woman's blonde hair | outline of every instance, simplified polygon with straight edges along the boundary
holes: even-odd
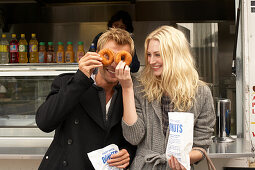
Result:
[[[161,101],[162,96],[165,95],[169,96],[172,103],[174,103],[174,109],[181,111],[188,111],[193,105],[199,82],[204,83],[199,80],[199,76],[197,71],[195,68],[195,63],[190,51],[190,46],[186,39],[184,34],[180,31],[170,26],[161,26],[148,35],[145,41],[145,59],[146,65],[144,69],[138,79],[142,84],[145,88],[144,90],[145,96],[150,102],[154,100]],[[163,70],[161,76],[156,77],[153,73],[148,62],[147,51],[150,40],[157,40],[160,45],[159,49],[163,62]]]
[[[126,45],[126,44],[130,45],[131,49],[131,54],[133,57],[134,53],[134,43],[132,38],[131,37],[130,33],[122,29],[118,28],[110,28],[110,29],[103,33],[100,37],[98,41],[97,46],[98,51],[100,51],[102,48],[108,41],[113,40],[118,44],[121,45]]]

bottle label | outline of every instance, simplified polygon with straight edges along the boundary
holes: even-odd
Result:
[[[63,53],[59,52],[58,54],[57,52],[57,60],[58,62],[62,62],[63,60]]]
[[[0,52],[3,52],[3,46],[5,45],[0,45]]]
[[[78,61],[77,62],[84,56],[84,52],[80,51],[80,53],[79,51],[77,55],[78,57]]]
[[[8,45],[2,45],[2,52],[8,52]]]
[[[0,45],[0,52],[8,52],[8,46],[6,45]]]
[[[37,52],[38,50],[38,45],[29,45],[29,52]]]
[[[45,61],[44,62],[45,54],[44,52],[39,52],[39,63],[44,63]]]
[[[2,58],[0,58],[1,59],[0,62],[2,64],[8,64],[9,62],[9,57],[8,53],[3,53],[2,56]]]
[[[70,54],[71,53],[66,53],[66,57],[65,60],[66,62],[70,62],[71,57]]]
[[[47,61],[48,63],[52,63],[53,61],[53,55],[51,54],[47,54]]]
[[[27,52],[27,45],[19,45],[19,52]]]
[[[10,45],[10,52],[18,52],[18,45]]]

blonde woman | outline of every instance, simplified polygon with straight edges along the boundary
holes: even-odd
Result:
[[[144,170],[153,169],[157,170],[166,169],[186,169],[173,156],[167,161],[165,157],[166,146],[169,134],[168,127],[168,112],[175,111],[190,112],[194,114],[194,130],[193,147],[200,147],[206,149],[212,143],[211,136],[213,132],[213,127],[215,123],[215,116],[213,104],[213,99],[210,90],[206,84],[199,80],[198,72],[196,70],[194,60],[190,52],[189,45],[183,33],[175,28],[168,26],[162,26],[148,35],[145,41],[145,54],[146,66],[138,78],[132,80],[130,76],[129,69],[124,63],[118,65],[116,69],[116,74],[122,87],[124,110],[122,125],[124,137],[132,144],[137,146],[137,150],[135,158],[130,168],[132,170]],[[203,158],[203,154],[198,150],[193,149],[189,154],[191,164],[198,162]]]

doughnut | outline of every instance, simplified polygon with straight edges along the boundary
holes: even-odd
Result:
[[[130,65],[132,61],[132,57],[130,53],[126,51],[122,51],[118,52],[116,56],[114,57],[114,61],[117,65],[121,60],[125,60],[123,61],[127,64],[125,65]]]
[[[98,54],[99,54],[102,59],[102,63],[104,66],[108,66],[111,65],[112,61],[113,63],[114,57],[114,53],[109,49],[104,49],[100,50]]]

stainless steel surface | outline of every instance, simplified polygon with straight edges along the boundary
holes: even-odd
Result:
[[[5,141],[2,139],[6,139],[10,138],[14,139],[14,137],[17,138],[21,139],[23,138],[28,139],[32,139],[36,138],[37,139],[41,137],[50,137],[54,136],[54,131],[50,133],[46,133],[40,130],[39,128],[35,127],[34,128],[22,127],[16,128],[18,127],[3,127],[5,128],[0,128],[0,143],[3,145],[0,145],[1,146],[6,146],[6,144],[10,144],[10,142],[5,140],[6,141],[1,143],[1,141]],[[18,143],[17,141],[12,140],[12,142],[16,147],[17,145],[18,144],[25,144],[22,142]],[[28,137],[31,136],[31,138]],[[29,148],[29,145],[28,146]]]
[[[244,101],[244,89],[243,85],[247,82],[243,81],[243,77],[245,77],[243,73],[243,61],[242,40],[241,36],[242,37],[244,33],[243,27],[239,27],[241,28],[238,31],[238,37],[236,53],[236,95],[236,101],[238,101],[235,106],[236,110],[236,113],[240,113],[238,114],[236,114],[236,123],[236,133],[238,138],[244,137],[244,125],[243,127],[244,121],[244,114],[240,114],[242,113],[246,113],[245,112],[244,106],[242,101]],[[237,11],[238,5],[240,0],[236,0],[235,3],[236,1],[235,9],[237,15]],[[243,23],[243,17],[240,17],[240,23]]]
[[[236,138],[234,142],[232,143],[220,143],[214,142],[209,148],[209,149],[208,153],[210,158],[229,158],[246,157],[253,157],[255,156],[254,152],[251,151],[251,143],[246,140],[242,138]]]
[[[53,138],[52,137],[24,138],[16,138],[12,137],[6,138],[0,138],[0,159],[42,159],[44,154],[45,154]],[[255,155],[251,150],[251,144],[247,141],[242,138],[236,138],[234,143],[213,143],[209,148],[209,149],[208,153],[210,158],[228,158],[249,157],[254,157]]]
[[[36,148],[26,147],[19,148],[13,147],[10,148],[6,147],[0,147],[0,159],[42,159],[48,148],[49,147],[34,147]]]
[[[52,140],[52,137],[46,138],[47,137],[35,138],[16,138],[12,137],[6,138],[7,137],[3,138],[0,138],[0,159],[42,159],[48,148]]]
[[[43,147],[49,147],[50,143],[51,143],[53,138],[51,137],[0,137],[0,147],[11,148],[20,148],[24,147],[28,148]]]

